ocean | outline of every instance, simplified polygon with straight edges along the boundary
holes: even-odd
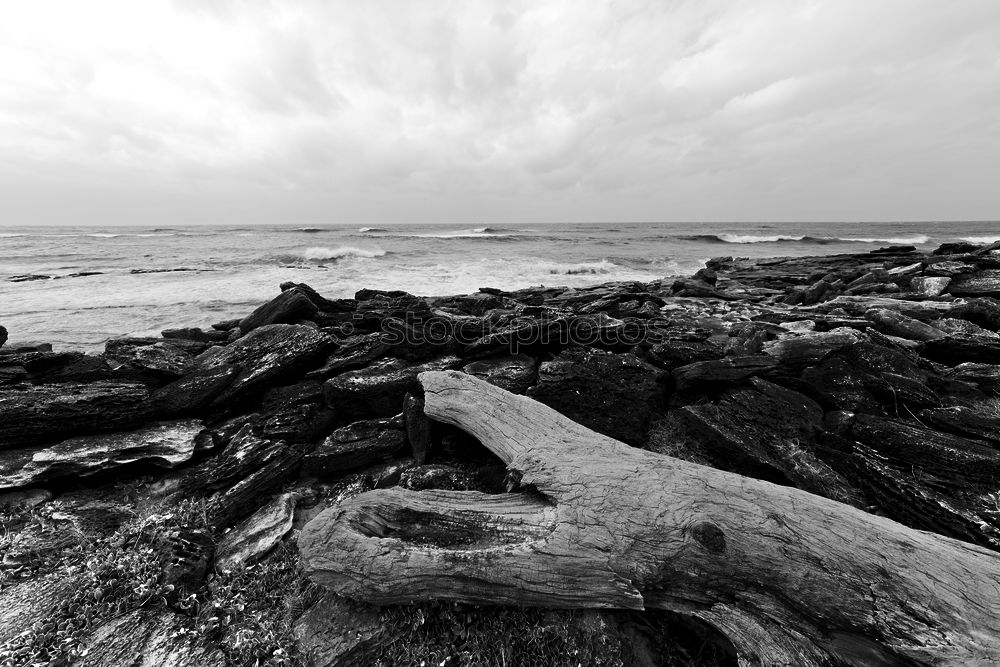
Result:
[[[582,286],[617,280],[648,281],[672,275],[691,275],[710,257],[729,255],[751,257],[863,252],[891,244],[909,244],[925,249],[952,240],[990,241],[1000,239],[1000,222],[799,223],[617,223],[474,226],[411,225],[359,226],[211,226],[159,228],[137,227],[0,227],[0,324],[8,328],[11,342],[50,342],[57,349],[99,350],[110,337],[152,335],[165,328],[208,325],[217,321],[242,316],[277,294],[280,282],[306,282],[327,297],[348,297],[360,288],[399,289],[422,295],[471,293],[484,286],[512,289],[536,285]]]

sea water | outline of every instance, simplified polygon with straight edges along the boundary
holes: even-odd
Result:
[[[988,241],[1000,239],[1000,222],[898,222],[890,223],[690,223],[573,223],[447,226],[373,225],[143,227],[0,227],[0,324],[8,328],[11,341],[51,342],[57,349],[98,350],[108,338],[130,335],[154,335],[163,328],[206,326],[216,321],[243,316],[277,294],[280,282],[306,282],[327,297],[350,297],[360,288],[399,289],[424,296],[469,293],[484,287],[513,289],[537,285],[583,286],[617,280],[648,281],[674,275],[691,275],[710,257],[728,255],[751,257],[861,252],[892,244],[909,244],[925,251],[943,242],[959,240]]]

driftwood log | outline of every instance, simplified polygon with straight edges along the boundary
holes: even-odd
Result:
[[[532,399],[507,392],[468,375],[449,371],[421,373],[429,417],[467,430],[520,475],[521,493],[494,495],[472,492],[381,490],[363,494],[321,513],[305,527],[299,543],[309,576],[344,596],[381,605],[436,599],[567,608],[666,609],[698,617],[719,629],[734,643],[742,664],[787,665],[851,664],[856,665],[1000,665],[1000,554],[900,524],[818,496],[633,448],[589,430]]]

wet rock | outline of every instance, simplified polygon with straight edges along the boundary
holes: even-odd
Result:
[[[261,418],[260,429],[261,435],[268,438],[290,442],[305,443],[327,434],[337,418],[337,413],[324,405],[312,403],[307,404],[291,405],[264,414]]]
[[[651,415],[663,409],[665,398],[665,387],[668,377],[664,371],[643,361],[632,353],[616,354],[588,348],[571,348],[559,354],[555,359],[541,364],[538,374],[538,383],[528,391],[528,395],[587,427],[609,436],[637,446],[644,442]]]
[[[224,365],[194,372],[155,390],[151,397],[153,408],[159,417],[173,417],[202,414],[209,406],[233,381],[240,371],[240,367],[233,365]]]
[[[1000,297],[1000,270],[990,269],[976,272],[968,275],[964,275],[953,278],[948,287],[948,293],[957,296],[983,296]]]
[[[407,438],[417,465],[423,465],[426,461],[431,445],[430,431],[431,427],[431,422],[424,412],[424,400],[422,396],[417,396],[408,393],[404,399],[403,413]]]
[[[251,564],[261,559],[275,547],[292,530],[296,498],[294,493],[284,493],[274,499],[223,536],[216,549],[216,563],[218,568],[224,570]]]
[[[870,320],[874,327],[883,333],[917,341],[925,341],[934,340],[945,337],[945,333],[936,327],[905,316],[887,309],[873,309],[866,312],[866,318]]]
[[[976,440],[989,441],[996,447],[1000,446],[1000,415],[996,415],[996,407],[986,409],[963,406],[953,406],[949,407],[923,410],[918,415],[922,423],[941,431]]]
[[[567,341],[567,333],[571,319],[562,311],[543,311],[538,316],[518,315],[505,324],[491,329],[490,333],[465,347],[464,355],[473,358],[505,353],[512,354],[556,348]]]
[[[70,382],[79,382],[83,383],[106,380],[118,379],[119,374],[103,358],[76,352],[34,352],[13,355],[9,358],[2,358],[1,363],[17,360],[22,364],[30,381],[35,384]]]
[[[845,479],[818,456],[816,450],[816,435],[823,423],[823,409],[808,397],[759,378],[752,378],[749,387],[727,391],[712,403],[686,406],[672,411],[717,467],[768,480],[793,484],[799,488],[849,504],[863,506],[860,493]]]
[[[473,362],[463,367],[463,372],[480,378],[494,385],[516,394],[523,394],[534,384],[537,377],[537,363],[535,359],[525,354],[518,354],[485,359]]]
[[[958,261],[942,261],[928,264],[924,271],[925,275],[933,277],[946,277],[951,278],[965,274],[970,274],[975,272],[977,268],[974,264]]]
[[[169,380],[175,379],[190,371],[194,363],[194,354],[191,350],[202,351],[207,345],[200,343],[187,349],[182,348],[180,339],[117,339],[106,342],[104,357],[109,359],[128,364],[136,368],[151,372],[157,377]]]
[[[0,489],[30,486],[56,479],[71,477],[76,478],[112,471],[131,464],[142,463],[163,468],[172,468],[190,459],[195,451],[196,437],[204,427],[196,420],[158,423],[135,431],[110,434],[73,437],[41,449],[14,449],[0,453]]]
[[[686,391],[716,384],[734,384],[753,376],[758,375],[772,369],[778,364],[774,358],[767,356],[739,356],[699,362],[679,367],[672,371],[677,391]]]
[[[168,329],[161,331],[161,336],[166,339],[180,339],[189,341],[208,342],[213,342],[218,339],[213,338],[211,334],[200,328],[192,327],[187,328],[182,328]]]
[[[933,322],[933,326],[948,335],[983,336],[993,338],[1000,337],[997,333],[984,328],[968,320],[953,318],[942,318]]]
[[[318,477],[363,467],[392,458],[406,446],[407,435],[401,419],[376,419],[356,422],[336,430],[303,459],[302,470],[304,474]]]
[[[865,340],[864,335],[851,328],[839,328],[826,332],[813,332],[800,335],[787,335],[764,345],[764,352],[777,359],[784,364],[809,364],[816,363],[834,352],[853,345]]]
[[[417,491],[429,489],[438,489],[459,491],[472,490],[480,490],[481,484],[474,473],[468,470],[446,465],[437,464],[433,465],[420,465],[409,468],[402,472],[398,486]]]
[[[987,363],[966,362],[959,364],[946,373],[947,378],[976,384],[983,392],[993,393],[1000,389],[1000,365]]]
[[[399,359],[387,359],[374,363],[366,368],[341,374],[324,382],[324,397],[328,405],[338,411],[340,415],[352,419],[393,415],[402,411],[404,398],[407,393],[420,391],[417,377],[420,372],[432,370],[455,370],[463,364],[457,357],[450,356],[422,364],[411,364]]]
[[[0,387],[0,449],[38,444],[56,439],[62,436],[129,429],[140,425],[151,416],[148,391],[144,385],[103,381],[86,384],[70,383],[9,387]]]
[[[949,365],[955,365],[966,362],[994,363],[1000,360],[1000,339],[992,337],[960,335],[950,335],[943,338],[927,341],[922,348],[921,354],[930,360]]]
[[[8,332],[6,328],[0,325],[0,348],[2,348],[8,339]]]
[[[239,369],[229,386],[215,399],[212,404],[227,407],[258,395],[269,387],[299,377],[336,344],[334,340],[315,328],[301,325],[273,324],[259,327],[225,347],[214,347],[196,358],[193,371],[204,372],[224,367],[233,366]]]
[[[269,302],[257,308],[249,315],[240,321],[239,326],[242,333],[247,333],[261,326],[272,324],[288,324],[313,318],[319,310],[317,306],[303,289],[292,287],[282,292]]]
[[[664,369],[669,370],[689,364],[721,358],[724,354],[724,349],[714,342],[703,339],[692,339],[676,338],[652,345],[648,353],[648,358],[650,362]]]
[[[384,340],[381,333],[371,333],[351,337],[342,341],[336,351],[328,357],[326,363],[320,367],[307,373],[305,377],[313,379],[325,379],[341,373],[361,369],[388,354],[390,347]]]

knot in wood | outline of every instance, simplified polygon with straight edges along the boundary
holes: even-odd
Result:
[[[696,524],[690,529],[693,538],[709,552],[715,554],[723,554],[726,550],[726,538],[724,532],[717,526],[713,523],[707,521]]]

